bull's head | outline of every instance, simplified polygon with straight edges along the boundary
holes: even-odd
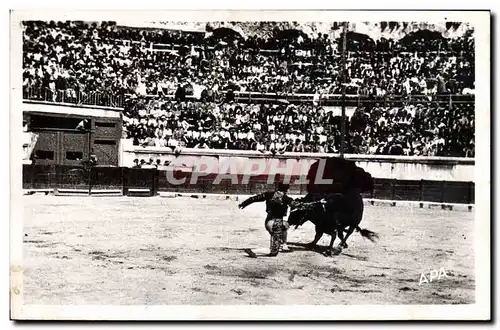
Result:
[[[288,218],[288,223],[296,228],[302,225],[308,220],[307,217],[307,211],[299,208],[294,208],[296,209],[291,210],[290,214]]]
[[[288,218],[288,223],[292,226],[298,227],[302,225],[309,220],[313,219],[320,213],[326,212],[326,200],[322,200],[316,202],[305,208],[301,206],[300,202],[296,204],[294,208],[292,209]]]

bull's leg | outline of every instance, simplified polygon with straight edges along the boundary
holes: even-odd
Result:
[[[350,224],[346,233],[345,239],[342,241],[341,245],[343,248],[347,248],[348,246],[346,243],[347,240],[354,231],[361,221],[362,220],[364,208],[363,201],[360,195],[356,195],[355,198],[353,206],[353,210],[352,214],[348,215],[350,216],[349,220],[351,221],[347,222]]]
[[[313,241],[307,244],[307,246],[311,248],[315,248],[318,241],[320,240],[324,233],[322,229],[317,226],[316,225],[315,230],[316,232],[315,237]]]
[[[341,242],[339,244],[333,251],[335,255],[337,255],[341,253],[343,247],[347,247],[347,245],[345,242],[344,233],[342,225],[339,224],[337,227],[337,233]]]
[[[347,231],[344,241],[341,243],[341,247],[344,248],[348,248],[348,245],[346,243],[347,240],[354,231],[355,230],[355,226],[350,226],[348,230]]]
[[[339,238],[341,241],[339,245],[344,245],[345,243],[344,233],[343,229],[341,225],[339,225],[337,229]]]
[[[349,237],[349,231],[351,230],[351,226],[349,226],[347,230],[345,226],[345,225],[350,223],[349,219],[350,215],[346,214],[337,213],[336,215],[337,223],[337,229],[339,237],[341,241],[339,244],[339,248],[347,248],[347,244],[346,243],[347,237]],[[345,237],[344,234],[348,234]]]
[[[330,256],[336,251],[333,251],[333,245],[337,235],[335,231],[334,231],[330,233],[331,237],[331,239],[328,247],[326,251],[325,250],[325,255]]]

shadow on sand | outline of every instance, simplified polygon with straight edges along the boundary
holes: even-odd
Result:
[[[287,243],[292,251],[312,251],[320,254],[325,255],[326,252],[328,248],[328,246],[320,245],[312,246],[306,243],[292,242],[287,242]]]

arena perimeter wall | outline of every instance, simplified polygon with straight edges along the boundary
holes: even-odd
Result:
[[[268,183],[268,173],[273,162],[280,167],[288,166],[292,167],[290,194],[303,195],[307,193],[305,185],[293,183],[304,175],[304,162],[308,164],[323,157],[339,155],[333,155],[298,153],[289,153],[274,155],[251,151],[184,149],[178,155],[164,148],[147,148],[131,146],[124,143],[120,155],[120,167],[98,166],[89,169],[79,166],[28,164],[23,165],[23,188],[28,191],[40,190],[82,194],[113,191],[120,195],[132,195],[139,192],[147,196],[152,196],[162,192],[185,194],[195,194],[252,195],[274,187],[274,183]],[[369,198],[392,201],[404,201],[444,203],[474,204],[474,159],[456,158],[365,155],[345,155],[346,158],[354,160],[358,165],[371,173],[375,180],[375,190],[371,193],[365,194],[365,198]],[[130,169],[135,158],[149,160],[172,161],[176,166],[161,166],[151,169]],[[246,164],[250,161],[261,160],[267,165],[262,175],[250,176],[248,183],[242,183],[248,168]],[[228,162],[233,164],[232,170],[236,170],[238,184],[232,183],[230,178],[222,179],[217,185],[213,183],[219,173],[226,172]],[[213,171],[209,175],[193,172],[196,162],[200,160],[211,162]],[[183,184],[173,184],[169,178],[185,179]],[[198,176],[195,182],[191,182],[192,176]]]
[[[271,162],[277,162],[279,167],[293,166],[292,175],[300,175],[305,161],[310,163],[322,158],[340,156],[336,154],[300,153],[289,152],[282,154],[265,154],[255,151],[221,150],[193,149],[182,149],[181,153],[177,155],[165,148],[128,146],[127,143],[122,143],[123,148],[120,159],[120,166],[125,167],[132,167],[134,159],[143,159],[147,161],[151,158],[155,161],[160,158],[162,165],[165,160],[175,161],[176,168],[181,168],[186,171],[192,171],[198,159],[205,163],[208,158],[210,163],[216,164],[213,173],[224,172],[228,163],[233,163],[238,175],[248,174],[248,166],[245,166],[249,161],[263,159],[267,165],[264,173],[269,173]],[[474,158],[430,157],[399,156],[383,155],[357,155],[348,154],[344,157],[355,161],[357,165],[369,172],[374,178],[383,179],[392,179],[404,181],[423,180],[431,180],[451,182],[474,182],[474,168],[475,162]]]

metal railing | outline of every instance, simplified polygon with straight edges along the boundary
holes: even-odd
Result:
[[[63,90],[52,90],[48,88],[40,87],[25,86],[23,89],[23,99],[27,100],[48,102],[53,103],[61,103],[81,105],[91,105],[115,108],[122,108],[124,105],[124,95],[116,95],[108,93],[96,91],[87,93],[76,91],[71,89]]]
[[[457,104],[475,104],[475,96],[470,94],[452,94],[430,95],[386,95],[382,96],[353,94],[346,94],[345,97],[346,106],[352,106],[356,107],[364,105],[377,105],[387,107],[392,105],[411,104],[439,104],[452,107]],[[315,95],[311,94],[298,94],[293,93],[289,94],[273,93],[243,92],[235,92],[235,101],[242,103],[278,103],[283,102],[295,104],[316,102],[320,106],[341,106],[343,96],[340,94],[323,94],[316,100],[314,100]]]
[[[474,105],[475,101],[475,96],[471,94],[453,94],[431,95],[387,95],[383,96],[350,94],[345,94],[346,99],[345,104],[350,107],[357,107],[365,105],[376,105],[384,107],[416,104],[431,105],[437,105],[451,108],[458,104],[465,104]],[[323,94],[315,101],[315,94],[295,93],[276,93],[244,92],[234,91],[234,101],[238,103],[249,104],[281,104],[285,103],[294,104],[311,104],[314,102],[319,106],[340,106],[342,102],[342,94]],[[165,100],[175,100],[175,95],[158,95],[151,94],[143,96],[143,98]],[[184,100],[194,102],[205,102],[204,100],[198,99],[192,95],[186,95]],[[226,98],[224,93],[215,96],[213,102],[221,102]],[[129,94],[125,97],[130,97],[133,95]]]
[[[52,90],[48,88],[34,87],[23,87],[23,99],[28,100],[36,100],[57,103],[66,103],[80,105],[91,105],[120,108],[124,108],[124,101],[133,94],[115,95],[102,92],[93,92],[85,93],[72,90]],[[387,95],[383,96],[350,94],[345,94],[346,106],[356,107],[366,105],[375,104],[386,107],[404,104],[436,104],[447,106],[451,108],[457,104],[474,104],[476,96],[469,94],[416,95]],[[293,104],[310,103],[316,102],[320,106],[340,106],[342,102],[342,94],[323,94],[315,101],[315,94],[295,93],[278,93],[242,92],[236,91],[234,94],[234,101],[241,103],[289,103]],[[157,98],[168,100],[175,100],[175,95],[157,95],[151,94],[143,97],[154,99]],[[192,95],[186,95],[185,101],[200,101]],[[221,101],[227,92],[223,92],[215,101]]]

